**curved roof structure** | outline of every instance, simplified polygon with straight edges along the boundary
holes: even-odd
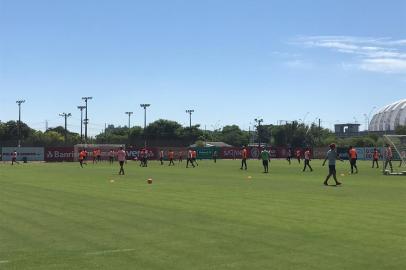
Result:
[[[397,126],[404,125],[406,126],[406,99],[404,99],[388,105],[379,110],[373,117],[370,123],[369,127],[369,131],[391,131],[395,130]]]

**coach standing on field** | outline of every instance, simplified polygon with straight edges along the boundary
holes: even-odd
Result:
[[[327,160],[329,161],[329,173],[324,182],[324,185],[328,186],[328,180],[332,175],[334,179],[337,187],[338,186],[342,184],[339,182],[338,182],[336,175],[336,160],[338,159],[341,161],[343,161],[339,156],[336,150],[336,146],[335,144],[331,144],[330,146],[330,150],[328,151],[325,159],[323,163],[323,165],[324,167]]]
[[[123,151],[123,147],[120,147],[117,153],[117,158],[119,162],[120,168],[119,175],[125,175],[123,166],[125,161],[126,161],[126,153],[124,149]]]
[[[264,169],[264,173],[268,173],[269,171],[270,154],[265,148],[263,148],[260,155],[261,155],[262,162]]]

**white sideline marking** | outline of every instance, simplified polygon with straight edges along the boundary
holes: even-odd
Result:
[[[0,260],[0,264],[5,264],[10,262],[7,260]]]
[[[100,255],[112,253],[118,253],[131,252],[136,250],[134,249],[120,249],[116,250],[107,250],[92,252],[88,252],[84,254],[88,255]]]

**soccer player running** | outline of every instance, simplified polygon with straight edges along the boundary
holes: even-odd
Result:
[[[161,165],[164,165],[163,161],[164,157],[164,151],[162,150],[160,150],[160,161]]]
[[[190,162],[193,167],[194,168],[195,166],[193,162],[193,153],[192,149],[189,149],[187,159],[186,169],[187,168],[189,167],[189,164]]]
[[[298,148],[298,150],[296,150],[296,157],[298,161],[299,165],[301,162],[301,152]]]
[[[113,149],[112,148],[109,152],[109,163],[112,164],[113,164],[114,160],[114,158],[115,154]]]
[[[173,165],[174,166],[175,166],[174,161],[174,151],[170,150],[169,151],[168,155],[169,159],[169,166]]]
[[[329,173],[324,182],[324,186],[328,186],[328,181],[331,176],[333,176],[334,181],[335,179],[336,186],[342,185],[340,184],[342,183],[338,182],[336,175],[336,160],[338,159],[341,161],[343,161],[339,156],[336,150],[336,146],[335,144],[331,144],[330,146],[330,150],[328,151],[325,159],[323,163],[323,165],[324,167],[327,160],[329,161]]]
[[[83,149],[84,153],[84,160],[83,158],[84,164],[88,165],[87,164],[87,162],[86,162],[88,157],[88,153],[86,149]]]
[[[379,150],[378,152],[377,148],[374,148],[373,156],[373,160],[372,167],[373,169],[375,164],[376,164],[376,168],[379,168],[379,164],[378,162],[380,155]]]
[[[141,149],[139,153],[140,166],[143,167],[144,165],[144,149]]]
[[[355,148],[352,147],[354,146],[350,146],[348,152],[350,161],[351,169],[351,174],[354,174],[354,167],[356,170],[356,174],[358,173],[358,169],[356,164],[357,160],[357,152]]]
[[[146,149],[142,149],[140,152],[140,166],[143,167],[147,167],[148,157],[148,150]]]
[[[102,161],[101,156],[101,149],[97,149],[97,161],[100,162]]]
[[[93,154],[92,159],[93,157],[93,163],[94,165],[97,161],[97,149],[94,149],[92,153]]]
[[[86,154],[85,150],[81,150],[83,151],[80,151],[79,156],[79,162],[81,167],[83,168],[83,164],[87,165],[87,163],[85,161]]]
[[[391,172],[392,174],[393,172],[393,168],[392,163],[393,155],[392,150],[389,144],[386,144],[385,153],[385,161],[384,170],[386,170],[386,169],[389,163],[390,166]]]
[[[243,147],[241,154],[242,154],[241,164],[241,168],[240,168],[242,171],[244,167],[246,171],[247,169],[247,162],[248,152],[246,148],[247,147]],[[233,151],[233,155],[235,155],[234,153]]]
[[[16,150],[14,150],[12,154],[12,160],[10,161],[12,161],[11,165],[14,165],[14,163],[19,164],[18,160],[17,162],[17,157],[18,155]]]
[[[310,165],[311,157],[311,153],[309,148],[307,148],[304,154],[304,164],[305,162],[303,172],[305,172],[307,167],[309,167],[310,171],[312,172],[313,170],[311,166]]]
[[[123,166],[124,166],[124,162],[126,161],[126,153],[123,149],[123,147],[120,147],[117,153],[117,158],[119,162],[120,167],[119,174],[119,175],[123,175],[125,174]]]
[[[288,148],[288,151],[287,158],[286,158],[289,163],[289,165],[291,165],[292,153],[292,149],[290,148]]]
[[[264,147],[263,150],[261,152],[261,156],[262,162],[264,169],[264,173],[268,173],[269,171],[270,154],[269,151],[267,151]]]
[[[178,156],[178,161],[179,163],[183,162],[183,155],[182,151],[179,151]]]
[[[200,166],[199,165],[197,161],[197,152],[198,151],[194,150],[192,152],[192,160],[194,164],[195,162],[196,166]]]

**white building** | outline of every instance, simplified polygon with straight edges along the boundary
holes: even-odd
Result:
[[[395,130],[397,126],[406,126],[406,99],[404,99],[388,105],[379,110],[373,117],[370,123],[369,127],[369,131],[391,131]]]

